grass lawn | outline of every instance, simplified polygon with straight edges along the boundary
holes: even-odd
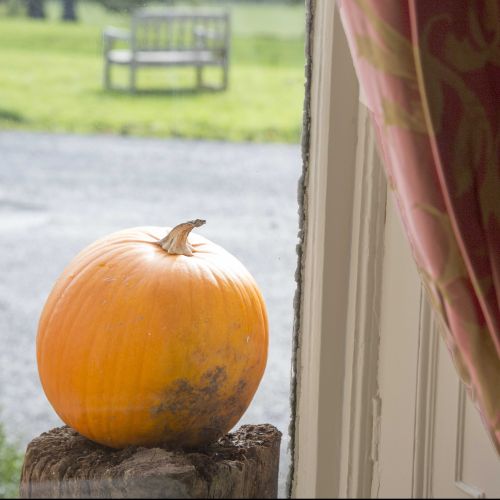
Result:
[[[232,14],[232,40],[229,89],[224,92],[193,92],[188,90],[195,82],[194,68],[150,68],[138,70],[138,86],[145,91],[134,95],[118,91],[103,91],[102,82],[101,32],[105,25],[128,27],[129,16],[106,12],[96,4],[82,0],[78,4],[80,20],[76,25],[58,21],[60,4],[53,1],[48,4],[49,20],[35,21],[20,17],[8,17],[0,13],[0,129],[20,129],[90,133],[110,133],[146,136],[183,137],[239,141],[298,142],[300,135],[304,74],[304,9],[302,5],[226,3]],[[127,76],[126,69],[114,66],[114,81],[125,84]],[[220,74],[214,69],[207,72],[207,81],[218,79]]]

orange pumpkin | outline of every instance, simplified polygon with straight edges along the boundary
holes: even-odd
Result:
[[[253,397],[263,374],[267,358],[268,328],[265,304],[255,281],[241,263],[221,247],[190,231],[205,222],[197,220],[175,226],[164,239],[165,229],[158,227],[139,227],[116,232],[95,242],[80,252],[64,271],[48,298],[40,319],[37,341],[37,357],[39,374],[46,396],[62,420],[89,439],[114,448],[136,445],[152,446],[160,444],[175,447],[193,448],[214,441],[233,427],[243,414]]]

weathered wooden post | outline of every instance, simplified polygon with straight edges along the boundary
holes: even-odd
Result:
[[[67,426],[56,428],[34,439],[28,445],[21,476],[20,493],[21,498],[276,498],[281,434],[276,428],[268,424],[242,426],[237,432],[228,434],[215,443],[201,450],[191,451],[172,451],[162,448],[129,447],[122,450],[114,450],[95,443],[82,436]]]

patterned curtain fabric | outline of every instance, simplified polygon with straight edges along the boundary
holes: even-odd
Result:
[[[460,376],[479,409],[500,453],[500,0],[337,0],[358,76],[377,131],[379,148],[383,156],[389,183],[394,192],[400,213],[419,271],[432,303],[442,319],[444,337]]]

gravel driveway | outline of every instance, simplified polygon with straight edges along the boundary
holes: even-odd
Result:
[[[301,167],[299,145],[256,144],[129,138],[109,136],[82,136],[36,133],[0,132],[0,294],[0,418],[6,425],[8,434],[24,445],[34,436],[61,423],[46,400],[38,380],[35,355],[35,339],[38,317],[53,283],[64,267],[79,250],[97,238],[115,230],[140,225],[172,225],[194,218],[208,219],[199,232],[237,256],[247,267],[260,285],[267,303],[270,323],[270,349],[267,370],[256,397],[240,423],[273,423],[286,435],[289,416],[288,402],[293,312],[294,276],[296,261],[295,249],[298,225],[296,189]],[[289,462],[285,455],[287,441],[284,435],[282,466]],[[281,488],[286,468],[282,467]]]

